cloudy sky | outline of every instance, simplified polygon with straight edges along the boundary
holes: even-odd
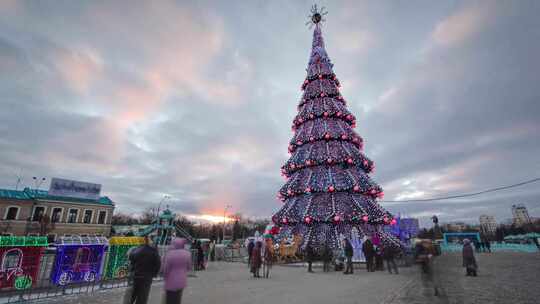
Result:
[[[312,1],[23,1],[1,0],[0,11],[0,188],[15,188],[17,174],[22,173],[24,185],[33,185],[31,176],[60,177],[100,183],[122,213],[137,213],[158,203],[165,193],[172,197],[167,203],[183,214],[222,214],[225,204],[232,204],[232,211],[251,216],[269,216],[281,206],[274,196],[284,181],[278,169],[288,157],[287,147],[310,49],[312,33],[304,24]],[[384,188],[386,200],[402,200],[464,193],[515,183],[540,176],[540,2],[536,1],[343,1],[321,2],[329,11],[323,30],[327,48],[351,111],[357,115],[357,131],[364,137],[366,154],[376,162],[375,180]],[[533,216],[540,216],[540,183],[513,190],[461,200],[415,203],[382,203],[390,211],[420,218],[425,225],[431,215],[438,214],[442,221],[477,221],[479,214],[494,214],[499,221],[511,217],[510,205],[525,202]]]

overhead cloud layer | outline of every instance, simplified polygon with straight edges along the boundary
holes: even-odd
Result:
[[[310,2],[207,2],[163,1],[158,4],[145,1],[125,3],[105,1],[81,2],[68,1],[51,5],[20,1],[1,1],[0,10],[0,187],[12,188],[20,171],[30,187],[32,176],[56,176],[100,183],[122,212],[136,213],[156,204],[165,193],[171,195],[168,205],[185,214],[220,214],[226,204],[249,216],[268,216],[280,206],[274,195],[283,182],[278,170],[287,157],[286,149],[311,46],[311,33],[303,26]],[[366,153],[378,164],[374,179],[384,187],[387,200],[423,198],[480,190],[540,176],[540,88],[538,84],[540,65],[540,22],[535,13],[540,7],[536,1],[500,2],[397,3],[393,2],[351,1],[326,5],[330,12],[323,30],[328,51],[343,86],[342,92],[358,119],[358,131],[366,140]],[[480,214],[493,214],[500,220],[510,217],[510,204],[525,203],[533,215],[540,215],[540,190],[536,184],[510,191],[461,200],[415,203],[385,203],[388,210],[419,218],[426,224],[430,216],[437,213],[443,221],[459,220],[476,221]]]

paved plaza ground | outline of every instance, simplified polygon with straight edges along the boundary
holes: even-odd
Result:
[[[478,255],[480,271],[478,277],[465,277],[459,254],[447,254],[438,258],[435,264],[436,274],[434,281],[441,291],[441,295],[437,297],[433,296],[432,284],[424,285],[416,267],[401,268],[401,275],[391,275],[386,272],[365,273],[364,265],[356,265],[355,275],[344,275],[339,272],[322,273],[321,269],[315,269],[316,273],[307,273],[304,267],[274,266],[270,279],[251,279],[246,265],[238,263],[211,263],[208,270],[197,273],[197,278],[189,278],[189,286],[184,293],[183,303],[270,304],[365,303],[397,304],[414,303],[510,303],[527,304],[539,303],[540,295],[540,254],[510,253],[496,253]],[[124,289],[115,289],[96,293],[43,300],[48,303],[84,304],[113,303],[121,303]],[[156,283],[152,290],[150,303],[154,304],[161,303],[162,283]]]

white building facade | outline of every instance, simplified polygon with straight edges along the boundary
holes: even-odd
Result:
[[[480,227],[482,232],[486,234],[493,234],[496,232],[497,226],[494,216],[488,215],[482,215],[479,217]]]
[[[512,208],[513,222],[515,225],[520,226],[531,223],[531,219],[528,213],[528,211],[525,205],[521,204],[515,204],[517,205],[512,205]]]

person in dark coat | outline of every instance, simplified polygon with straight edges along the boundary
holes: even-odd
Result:
[[[386,262],[387,267],[390,274],[392,274],[392,269],[394,269],[395,274],[399,274],[396,262],[395,261],[395,257],[397,253],[397,249],[388,244],[383,246],[382,251],[383,249],[383,255],[382,253],[383,258]]]
[[[314,254],[313,249],[310,244],[307,244],[306,248],[305,249],[305,260],[308,264],[308,272],[312,273],[313,272],[312,267],[312,263],[314,259]]]
[[[252,239],[250,239],[247,246],[248,260],[248,267],[251,267],[251,257],[253,250],[255,246],[254,240]]]
[[[329,272],[330,270],[330,264],[332,260],[333,256],[332,252],[329,246],[327,245],[325,245],[322,256],[323,264],[323,271],[325,272]]]
[[[480,252],[480,244],[478,240],[474,240],[473,243],[474,241],[474,246],[477,253]]]
[[[375,261],[375,269],[378,271],[383,271],[384,269],[384,263],[382,255],[382,245],[380,245],[375,247],[375,253],[374,257]]]
[[[150,240],[146,235],[144,244],[134,249],[130,252],[128,257],[130,264],[130,271],[128,283],[131,286],[126,293],[127,301],[124,301],[130,304],[145,304],[147,303],[152,283],[152,279],[159,273],[161,266],[161,260],[158,252],[155,247],[150,246]]]
[[[362,250],[364,255],[366,259],[366,268],[368,272],[373,272],[374,270],[373,263],[374,253],[375,255],[373,244],[369,238],[367,239],[366,239],[362,245]]]
[[[466,269],[466,275],[469,276],[477,276],[477,265],[476,260],[474,255],[474,251],[470,243],[470,240],[466,239],[465,238],[462,251],[463,259],[463,265]]]
[[[350,242],[346,237],[343,242],[344,242],[344,252],[346,259],[346,268],[344,274],[353,274],[353,267],[352,258],[354,253],[353,248]]]
[[[204,250],[199,240],[197,240],[196,243],[197,256],[198,270],[203,270],[205,269],[205,265]]]
[[[252,251],[251,260],[251,273],[252,271],[254,277],[259,278],[260,276],[260,268],[262,264],[262,258],[261,254],[262,244],[259,240],[255,245]]]

